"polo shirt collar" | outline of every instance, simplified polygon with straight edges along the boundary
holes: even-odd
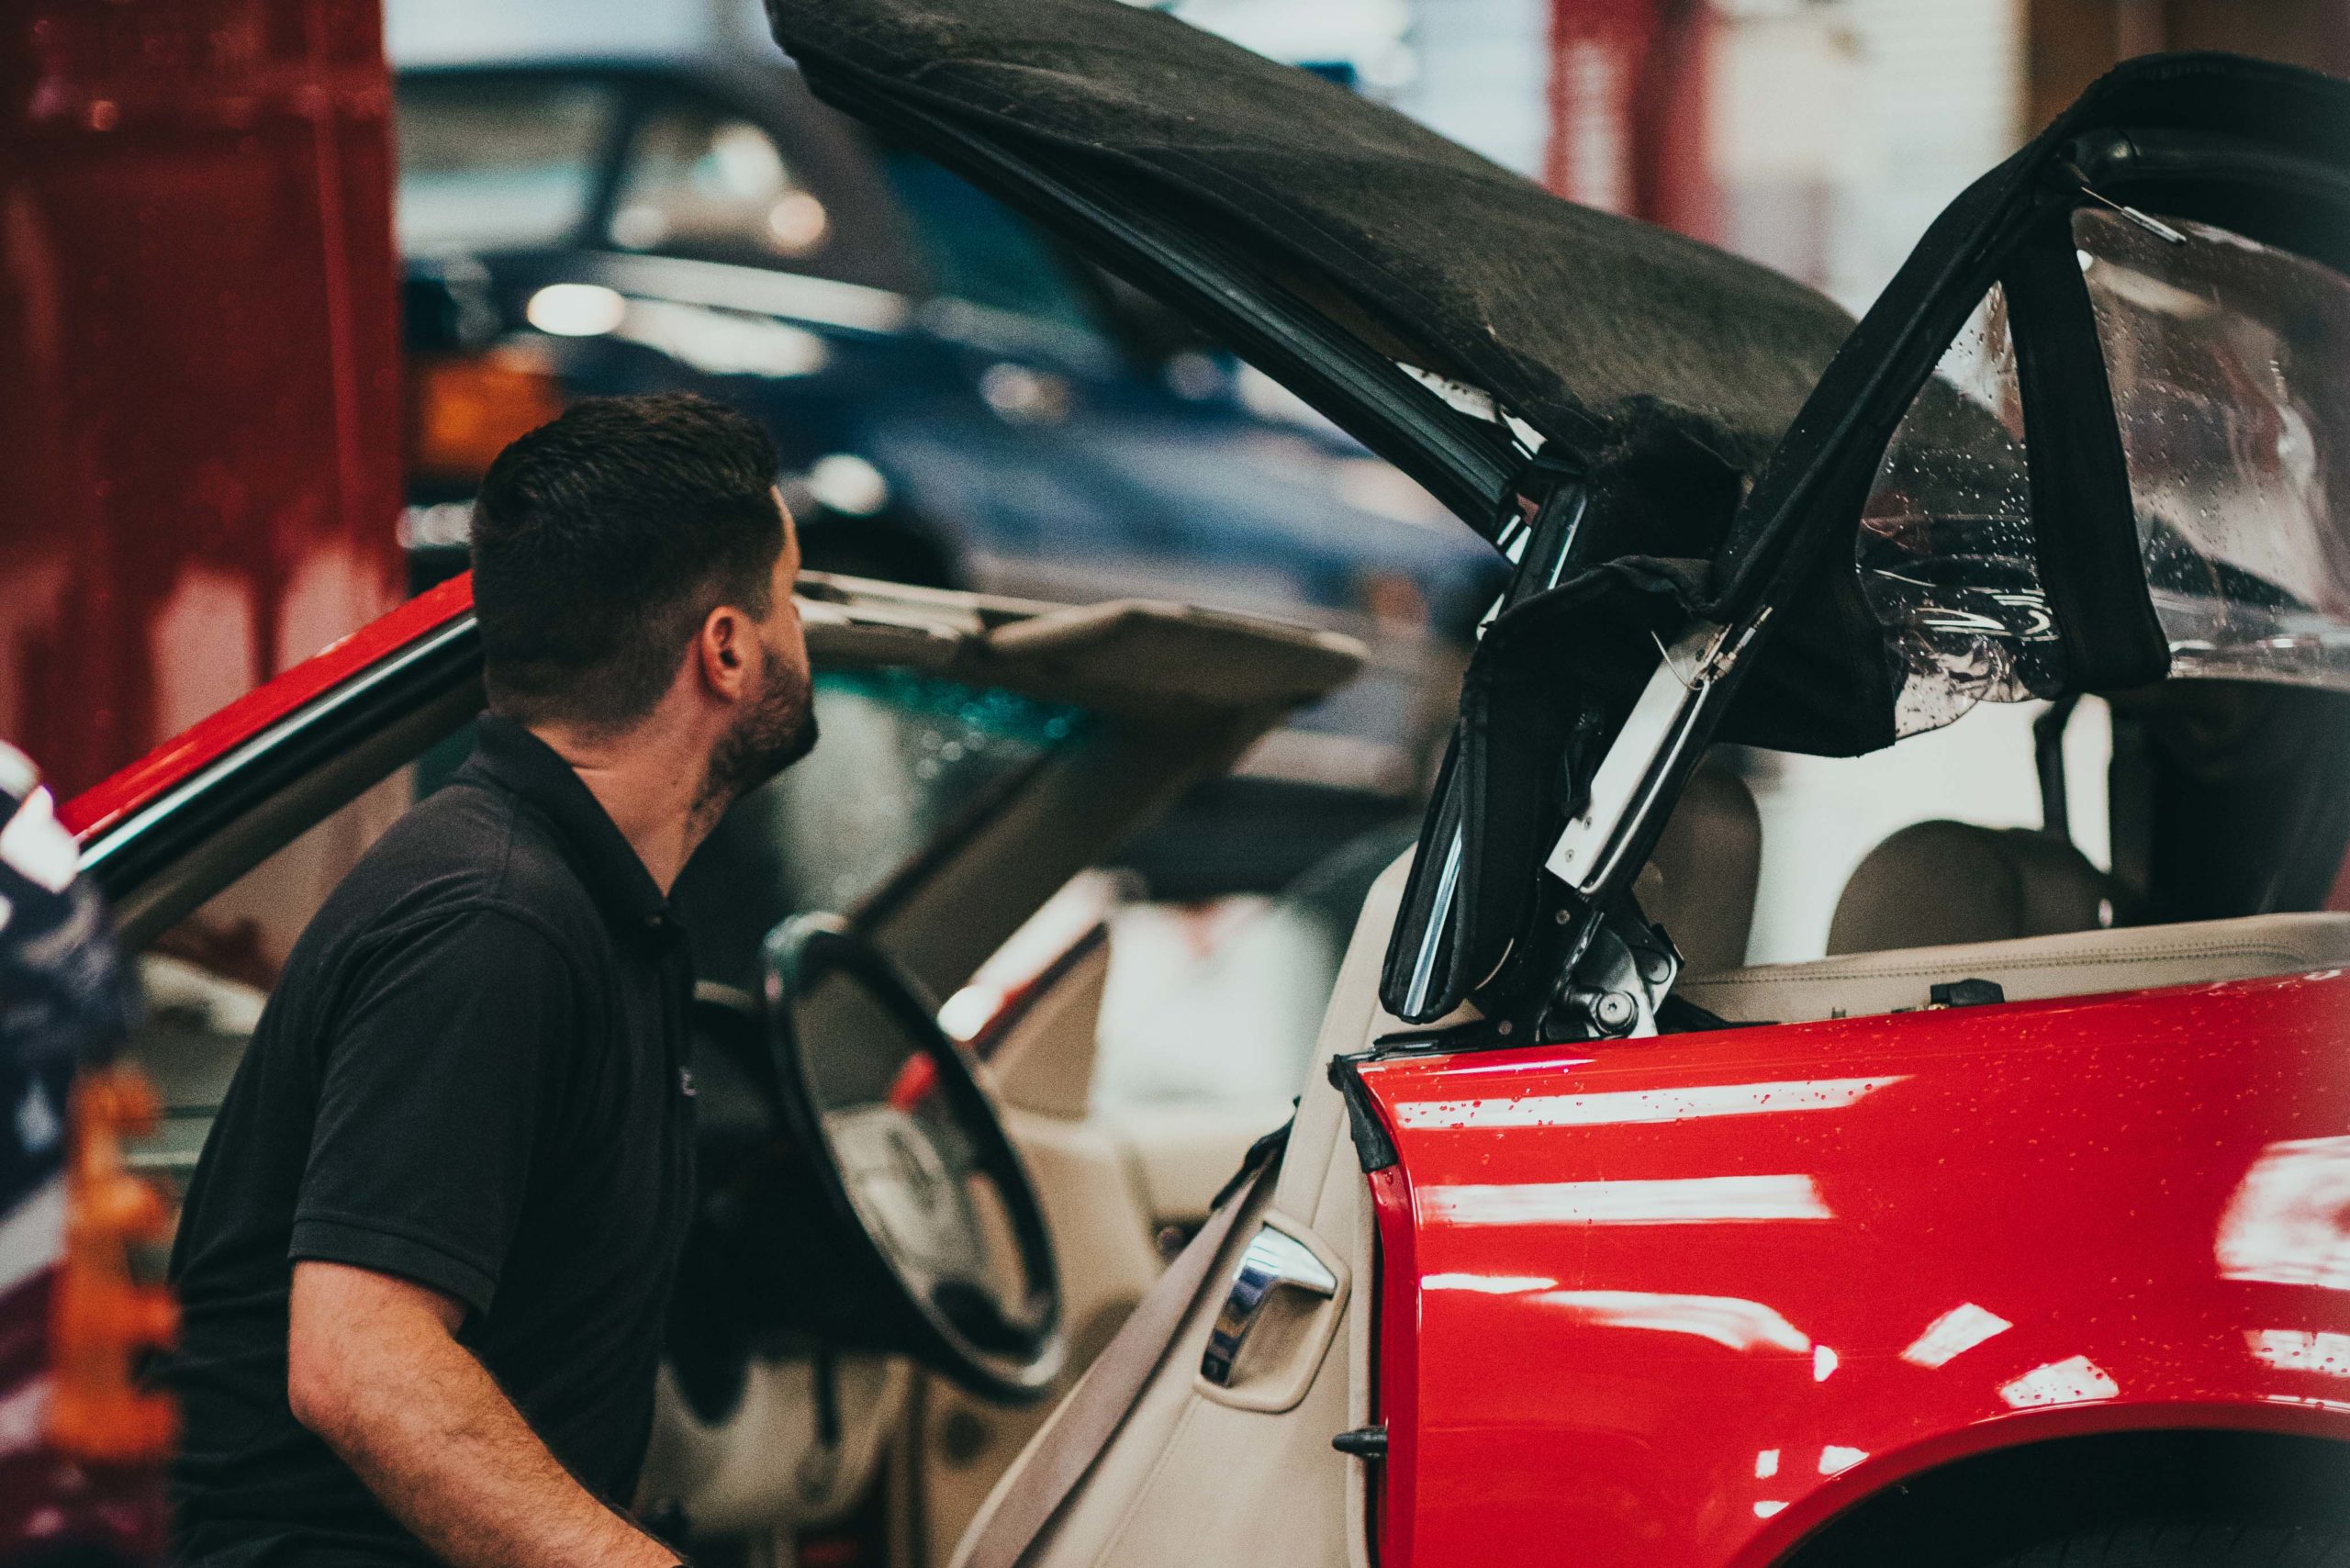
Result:
[[[573,852],[583,880],[594,897],[624,925],[657,929],[667,924],[671,907],[635,850],[570,764],[523,724],[487,711],[478,718],[475,750],[465,770],[531,802],[550,819]]]

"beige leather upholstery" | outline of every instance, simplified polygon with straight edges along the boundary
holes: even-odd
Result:
[[[1371,1211],[1337,1093],[1317,1070],[1307,1081],[1278,1179],[1241,1217],[1202,1293],[1139,1400],[1091,1473],[1028,1556],[1033,1568],[1194,1568],[1203,1563],[1281,1563],[1285,1568],[1359,1568],[1365,1563],[1363,1465],[1331,1450],[1331,1435],[1370,1420],[1368,1302],[1358,1295],[1373,1277]],[[1295,1339],[1296,1354],[1227,1390],[1207,1384],[1197,1373],[1206,1332],[1241,1249],[1269,1216],[1329,1262],[1340,1282],[1329,1319]],[[1375,1000],[1380,966],[1409,862],[1406,856],[1374,883],[1342,966],[1318,1043],[1320,1057],[1354,1050],[1395,1024],[1380,1014]],[[990,1509],[1028,1459],[1024,1454],[989,1500]]]
[[[1069,1337],[1069,1366],[1079,1370],[1090,1363],[1156,1279],[1161,1263],[1151,1243],[1152,1212],[1137,1182],[1134,1153],[1117,1129],[1088,1120],[1089,1094],[1110,949],[1105,940],[1087,949],[1013,1022],[984,1070],[1005,1111],[1006,1130],[1029,1170],[1055,1243]],[[1010,1407],[973,1396],[939,1377],[920,1375],[914,1457],[920,1470],[922,1528],[912,1538],[926,1541],[926,1562],[940,1565],[996,1482],[1043,1424],[1051,1406]]]
[[[1634,888],[1643,911],[1673,937],[1688,968],[1701,972],[1724,969],[1744,963],[1755,905],[1762,851],[1761,820],[1754,799],[1745,781],[1729,767],[1710,759],[1694,773]]]
[[[1045,982],[998,1042],[989,1060],[991,1087],[1003,1103],[1045,1116],[1081,1122],[1090,1113],[1100,1018],[1109,969],[1110,946],[1106,938],[1095,940],[1059,973]]]
[[[1994,829],[1950,821],[1930,821],[1909,825],[1890,835],[1865,857],[1846,884],[1833,916],[1827,951],[1844,954],[1976,943],[2098,930],[2105,922],[2109,880],[2069,843],[2027,829]]]
[[[1331,1435],[1371,1419],[1368,1302],[1359,1294],[1374,1276],[1371,1213],[1337,1092],[1319,1070],[1309,1076],[1276,1183],[1241,1220],[1203,1293],[1132,1413],[1028,1560],[1036,1568],[1193,1568],[1203,1562],[1277,1562],[1300,1568],[1361,1568],[1368,1561],[1364,1465],[1330,1449]],[[1716,967],[1738,963],[1745,952],[1760,868],[1761,823],[1745,783],[1728,768],[1709,764],[1696,775],[1643,875],[1642,905],[1695,960]],[[1330,1319],[1300,1338],[1305,1352],[1262,1370],[1251,1385],[1219,1390],[1198,1377],[1201,1348],[1237,1254],[1267,1216],[1326,1258],[1341,1282]],[[1317,1058],[1355,1050],[1400,1025],[1377,1006],[1379,973],[1410,863],[1405,855],[1373,883],[1342,964],[1319,1037]],[[994,1491],[999,1497],[1022,1467],[1016,1463]]]
[[[1886,1013],[1926,1005],[1932,984],[1979,978],[1999,982],[2009,1001],[2078,995],[2314,970],[2350,964],[2350,914],[2307,913],[1840,956],[1808,963],[1763,966],[1682,980],[1680,996],[1725,1018],[1743,1022],[1788,1022]]]
[[[1214,1198],[1238,1168],[1248,1148],[1260,1137],[1279,1127],[1291,1109],[1285,1104],[1178,1104],[1126,1107],[1100,1118],[1106,1128],[1116,1134],[1130,1155],[1133,1180],[1155,1225],[1197,1226],[1208,1216]]]

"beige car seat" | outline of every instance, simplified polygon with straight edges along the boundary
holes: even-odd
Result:
[[[1758,807],[1743,778],[1718,761],[1709,760],[1694,772],[1634,889],[1647,917],[1662,926],[1680,949],[1688,971],[1701,973],[1735,968],[1744,962],[1755,908],[1761,862],[1762,833]]]
[[[2350,913],[2295,913],[1848,955],[1806,963],[1771,965],[1684,979],[1676,994],[1728,1020],[1751,1023],[1788,1022],[1887,1013],[1927,1005],[1934,985],[1977,978],[1997,982],[2008,1001],[2024,1001],[2302,972],[2350,965]]]
[[[2126,929],[2101,929],[2109,913],[2110,882],[2071,845],[2028,830],[1997,830],[1952,822],[1927,822],[1897,831],[1863,858],[1840,899],[1831,927],[1828,959],[1691,975],[1677,987],[1680,997],[1733,1022],[1789,1022],[1880,1014],[1928,1005],[1934,986],[1974,979],[1994,981],[2011,1002],[2298,972],[2350,963],[2350,914],[2284,914]]]
[[[1994,829],[1950,821],[1928,821],[1899,829],[1865,856],[1846,883],[1832,918],[1827,951],[1832,955],[1992,941],[2095,930],[2109,923],[2112,890],[2109,879],[2067,841],[2029,829]]]

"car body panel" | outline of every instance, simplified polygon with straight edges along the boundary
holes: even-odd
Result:
[[[410,599],[169,738],[140,758],[60,805],[60,822],[85,842],[104,834],[129,814],[148,805],[313,700],[396,653],[471,612],[470,574],[443,583]]]
[[[1554,1560],[1564,1541],[1593,1566],[1765,1563],[1861,1499],[1951,1459],[2049,1437],[2094,1431],[2218,1427],[2350,1437],[2350,1165],[2349,975],[2333,972],[2159,991],[1703,1033],[1643,1043],[1385,1058],[1360,1070],[1401,1160],[1371,1177],[1382,1246],[1380,1410],[1390,1429],[1383,1562],[1393,1568]]]

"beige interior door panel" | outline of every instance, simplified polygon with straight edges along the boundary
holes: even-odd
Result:
[[[1125,1150],[1102,1128],[1009,1107],[1005,1126],[1032,1175],[1053,1237],[1069,1332],[1068,1368],[1055,1394],[1063,1394],[1117,1329],[1157,1277],[1161,1267]],[[1054,1404],[1014,1409],[976,1398],[943,1380],[926,1376],[913,1417],[920,1478],[918,1533],[926,1563],[942,1564],[991,1487],[1048,1417]]]
[[[1157,1226],[1195,1227],[1206,1218],[1214,1196],[1230,1179],[1253,1142],[1286,1121],[1291,1108],[1285,1104],[1268,1105],[1183,1105],[1123,1109],[1101,1118],[1128,1150],[1147,1215]]]
[[[1109,971],[1109,946],[1104,931],[1086,938],[1080,955],[1032,1000],[988,1059],[989,1085],[1005,1106],[1069,1122],[1084,1121],[1090,1107],[1098,1027]]]
[[[1305,1226],[1270,1214],[1245,1236],[1246,1244],[1223,1278],[1221,1294],[1210,1298],[1219,1305],[1193,1379],[1195,1394],[1233,1408],[1277,1414],[1296,1408],[1311,1392],[1313,1382],[1345,1318],[1350,1272],[1343,1252]]]
[[[1136,1406],[1026,1560],[1033,1568],[1190,1568],[1201,1562],[1264,1562],[1322,1568],[1364,1568],[1367,1562],[1363,1464],[1331,1449],[1334,1435],[1371,1420],[1369,1294],[1374,1256],[1371,1208],[1337,1092],[1318,1073],[1306,1085],[1278,1179],[1255,1195]],[[1304,1243],[1331,1268],[1332,1294],[1289,1304],[1291,1327],[1244,1351],[1226,1387],[1202,1377],[1202,1356],[1248,1247],[1268,1221]],[[1405,873],[1400,861],[1373,886],[1337,982],[1319,1041],[1320,1057],[1355,1049],[1386,1025],[1375,1004],[1377,972]],[[1016,1463],[990,1499],[991,1506],[1022,1473]]]
[[[1358,1341],[1354,1278],[1331,1300],[1329,1331],[1290,1340],[1286,1354],[1258,1359],[1241,1388],[1216,1388],[1198,1375],[1202,1350],[1242,1251],[1266,1220],[1302,1229],[1304,1221],[1281,1213],[1262,1189],[1240,1217],[1204,1289],[1133,1410],[1062,1512],[1033,1547],[1027,1562],[1038,1568],[1192,1568],[1199,1563],[1273,1562],[1342,1568],[1361,1533],[1348,1523],[1361,1503],[1357,1462],[1331,1450],[1330,1437],[1358,1421],[1361,1394],[1345,1372]],[[1268,1386],[1281,1387],[1280,1409],[1257,1408]]]
[[[1031,1560],[1039,1564],[1154,1568],[1240,1560],[1339,1566],[1364,1562],[1362,1465],[1330,1448],[1334,1434],[1370,1420],[1367,1298],[1371,1217],[1337,1092],[1317,1073],[1306,1087],[1279,1181],[1252,1200],[1144,1396]],[[1096,1113],[1089,1103],[1107,951],[1104,945],[1069,964],[998,1041],[989,1069],[1053,1229],[1071,1333],[1070,1382],[1090,1363],[1160,1271],[1154,1235],[1163,1225],[1196,1226],[1249,1145],[1282,1120],[1288,1106],[1169,1106]],[[969,1526],[1050,1410],[1002,1411],[928,1379],[912,1416],[920,1539],[928,1568],[947,1568]],[[1203,1372],[1203,1355],[1248,1246],[1269,1222],[1300,1249],[1330,1287],[1269,1289],[1221,1383]],[[1321,1055],[1360,1047],[1372,1029],[1378,960],[1401,889],[1400,866],[1375,888],[1340,976],[1321,1039]]]

